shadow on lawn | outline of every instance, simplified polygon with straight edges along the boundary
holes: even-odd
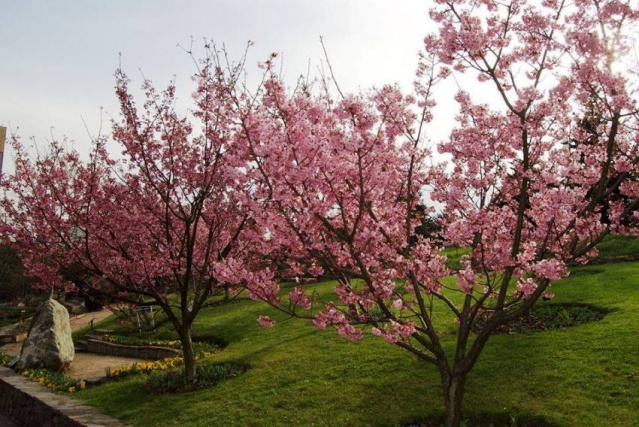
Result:
[[[523,414],[519,415],[515,415],[499,413],[488,413],[486,414],[466,414],[462,422],[462,426],[471,427],[549,427],[556,427],[556,425],[542,417]],[[439,427],[444,425],[444,413],[432,417],[429,421],[409,423],[404,425],[404,427]]]

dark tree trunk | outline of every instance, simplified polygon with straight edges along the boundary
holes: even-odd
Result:
[[[196,367],[195,356],[193,348],[193,344],[191,334],[191,327],[183,326],[180,331],[180,339],[182,346],[184,361],[185,374],[188,381],[193,382],[196,378]]]
[[[466,374],[459,374],[457,375],[449,375],[443,380],[445,399],[445,427],[459,427],[462,419],[462,402],[466,378]]]

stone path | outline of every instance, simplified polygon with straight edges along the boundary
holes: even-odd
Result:
[[[104,377],[106,368],[117,368],[122,366],[147,361],[144,359],[108,356],[81,352],[77,352],[69,369],[65,374],[70,377],[78,380],[97,381]],[[109,310],[103,310],[99,312],[93,312],[74,317],[70,319],[72,331],[76,331],[104,319],[112,314]],[[6,344],[0,347],[0,353],[16,356],[20,354],[23,342],[17,343]]]

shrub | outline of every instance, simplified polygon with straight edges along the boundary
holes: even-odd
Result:
[[[534,307],[529,314],[509,323],[503,325],[496,330],[495,334],[516,333],[521,333],[561,329],[580,325],[586,323],[600,320],[610,311],[599,307],[586,304],[568,303],[566,304],[540,304]],[[479,328],[487,319],[486,315],[477,321],[474,329]]]
[[[212,387],[227,379],[239,376],[247,370],[249,366],[242,364],[229,362],[220,364],[210,364],[197,367],[196,379],[193,383],[188,381],[183,369],[173,369],[163,372],[155,372],[150,375],[146,383],[146,387],[157,393],[172,393],[196,390],[202,388]]]
[[[105,334],[100,336],[100,340],[111,343],[124,345],[143,346],[155,346],[168,347],[177,349],[181,349],[181,342],[178,340],[155,340],[147,338],[134,337],[119,335],[115,335]]]
[[[118,335],[103,334],[100,338],[100,340],[116,344],[140,346],[156,346],[173,348],[181,350],[182,346],[180,340],[159,340],[147,338],[133,337]],[[195,355],[201,358],[209,357],[220,350],[220,346],[216,344],[207,342],[193,342],[193,348]]]
[[[108,379],[118,379],[142,373],[150,373],[154,371],[162,371],[174,368],[183,364],[183,358],[179,356],[177,357],[167,358],[155,361],[136,363],[129,365],[125,365],[118,368],[106,368],[106,375]]]
[[[3,366],[8,366],[12,359],[13,360],[15,356],[12,356],[0,353],[0,365]]]

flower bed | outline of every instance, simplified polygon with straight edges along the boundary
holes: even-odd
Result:
[[[103,334],[98,338],[102,341],[117,344],[123,345],[142,346],[154,346],[167,347],[177,349],[182,349],[180,340],[156,340],[132,337],[120,335],[107,334]]]
[[[131,365],[125,365],[118,368],[107,368],[106,373],[107,378],[112,380],[127,377],[133,375],[145,373],[150,373],[154,371],[171,369],[183,364],[183,358],[180,356],[176,357],[163,359],[151,362],[147,362],[135,363]]]
[[[61,373],[45,369],[26,369],[18,372],[21,375],[49,388],[53,391],[67,393],[72,393],[85,388],[85,383],[68,377]]]
[[[0,353],[0,365],[3,366],[7,367],[11,360],[13,360],[15,356],[12,356]]]
[[[108,334],[103,334],[98,338],[102,341],[120,345],[139,346],[151,346],[172,348],[181,350],[182,346],[180,340],[159,340],[144,338],[132,337],[120,335]],[[212,354],[221,350],[221,344],[202,341],[194,341],[193,344],[194,352],[197,354],[207,353]]]
[[[601,320],[610,310],[588,304],[568,303],[562,304],[539,304],[535,306],[529,314],[499,327],[494,334],[506,334],[536,332],[568,328],[580,325],[586,323]],[[475,329],[479,328],[487,320],[487,316],[478,320]]]
[[[248,370],[248,366],[241,363],[226,362],[219,364],[210,364],[197,367],[196,380],[192,382],[188,381],[185,374],[184,369],[177,368],[166,371],[150,373],[145,385],[149,389],[158,393],[176,393],[190,391],[214,386],[225,380],[236,377],[240,375]]]

